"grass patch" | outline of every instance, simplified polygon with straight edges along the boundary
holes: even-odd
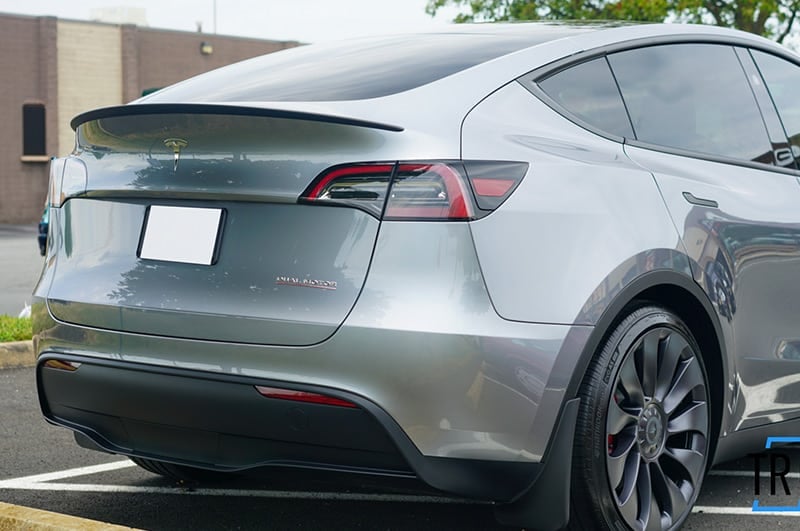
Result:
[[[31,318],[19,318],[6,315],[0,315],[0,343],[7,342],[29,340],[32,338],[32,327]]]

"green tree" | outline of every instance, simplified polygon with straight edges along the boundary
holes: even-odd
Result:
[[[426,12],[432,15],[445,6],[454,6],[461,9],[454,22],[542,20],[587,20],[592,19],[660,22],[670,19],[686,22],[705,23],[737,28],[769,37],[781,43],[790,34],[800,13],[800,0],[567,0],[428,0]]]
[[[711,23],[720,26],[733,27],[768,37],[782,43],[792,31],[800,11],[800,0],[752,0],[730,1],[676,0],[674,8],[679,20],[696,23]]]

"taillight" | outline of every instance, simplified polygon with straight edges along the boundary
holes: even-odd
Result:
[[[514,190],[527,172],[528,164],[520,162],[494,161],[435,161],[431,162],[411,162],[343,165],[327,170],[317,177],[300,198],[300,202],[349,206],[362,209],[381,219],[390,220],[434,220],[467,221],[481,218],[497,208]]]
[[[483,211],[491,212],[501,205],[514,191],[528,171],[528,163],[504,161],[465,161],[465,169],[475,194],[477,206]]]
[[[86,167],[82,161],[73,157],[67,157],[65,158],[52,158],[50,165],[50,183],[49,198],[50,206],[57,208],[61,206],[68,198],[85,192],[87,184],[87,172]]]
[[[465,180],[456,166],[443,163],[431,164],[399,164],[393,179],[383,219],[393,220],[416,219],[474,220],[474,209]]]
[[[394,164],[364,164],[338,167],[328,170],[317,178],[303,195],[300,200],[307,200],[351,205],[365,210],[378,217],[381,216],[388,188],[394,168]]]

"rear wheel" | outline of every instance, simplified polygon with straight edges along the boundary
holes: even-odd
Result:
[[[180,465],[136,457],[130,457],[131,461],[140,467],[150,472],[176,481],[193,482],[217,482],[230,479],[233,475],[232,473],[221,472]]]
[[[678,529],[689,514],[699,492],[708,461],[710,427],[709,420],[708,384],[700,350],[688,327],[674,313],[656,306],[647,306],[634,310],[618,324],[590,365],[580,390],[581,403],[576,430],[573,460],[573,492],[571,525],[581,529],[631,529],[644,531]]]

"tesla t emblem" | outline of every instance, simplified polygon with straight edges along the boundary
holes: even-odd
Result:
[[[186,140],[178,138],[168,138],[163,141],[164,145],[169,148],[173,149],[174,158],[174,162],[173,171],[176,172],[180,158],[181,150],[189,144]]]

